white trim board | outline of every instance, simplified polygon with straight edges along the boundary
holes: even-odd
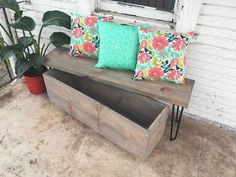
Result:
[[[155,8],[143,6],[141,5],[132,5],[128,3],[121,3],[116,1],[106,0],[94,0],[94,8],[95,12],[97,10],[113,12],[129,16],[143,17],[144,18],[162,21],[164,23],[172,23],[175,28],[176,32],[185,32],[194,31],[196,27],[198,17],[201,6],[201,4],[202,0],[176,0],[174,11],[174,13],[157,10]]]

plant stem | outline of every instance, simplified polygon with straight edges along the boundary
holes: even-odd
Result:
[[[34,51],[32,47],[33,46],[28,46],[30,47],[32,52],[34,52]]]
[[[41,49],[41,53],[40,51],[41,57],[43,54],[43,52],[45,45],[44,43]]]
[[[38,51],[40,54],[40,43],[42,31],[44,26],[42,25],[39,32],[38,39]]]
[[[8,47],[8,44],[5,40],[4,42]]]
[[[30,53],[29,48],[29,46],[27,46],[27,52]],[[23,32],[24,38],[26,36],[25,33],[24,29]]]
[[[7,15],[6,9],[4,8],[3,7],[3,11],[6,22],[7,26],[9,31],[8,30],[10,37],[11,35],[12,40],[12,44],[15,44],[14,38],[12,33],[9,21]]]
[[[0,26],[4,31],[9,38],[12,43],[13,45],[14,43],[14,39],[12,37],[4,27],[0,22]]]
[[[45,51],[44,52],[43,56],[45,56],[47,50],[51,43],[51,41],[46,47]]]
[[[27,55],[26,59],[30,54],[28,52],[24,51],[24,53]]]
[[[36,41],[34,39],[33,35],[31,31],[29,31],[30,36],[33,41],[34,49],[35,49],[35,53],[37,53],[38,52],[38,47]],[[39,54],[41,53],[38,53],[38,55]]]

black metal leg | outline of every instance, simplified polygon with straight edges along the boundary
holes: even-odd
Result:
[[[176,119],[175,119],[178,124],[179,121],[179,106],[177,106]]]
[[[178,132],[180,125],[181,121],[184,108],[185,107],[181,107],[180,114],[179,113],[179,107],[181,106],[177,106],[177,108],[176,112],[175,109],[176,105],[173,104],[172,109],[171,125],[170,140],[172,141],[176,139],[178,134]],[[175,120],[177,124],[177,127],[175,131],[175,133],[173,136],[174,119],[175,116]]]

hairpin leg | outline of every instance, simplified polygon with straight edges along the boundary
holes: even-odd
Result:
[[[181,121],[184,108],[185,107],[181,107],[180,114],[179,111],[180,106],[177,106],[176,112],[175,109],[176,105],[173,104],[172,109],[171,125],[170,140],[172,141],[176,139],[178,134],[178,132],[180,125]],[[177,123],[177,127],[175,131],[175,133],[173,136],[174,119],[175,117],[175,122]]]

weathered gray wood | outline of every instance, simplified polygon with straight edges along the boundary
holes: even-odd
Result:
[[[134,117],[136,123],[146,128],[148,128],[150,125],[161,112],[164,107],[164,105],[159,104],[158,107],[156,101],[147,97],[140,95],[115,87],[94,81],[87,78],[79,77],[74,78],[74,86],[75,88],[92,97],[97,100],[103,104],[107,105],[110,108],[116,111],[132,120]],[[143,105],[149,105],[148,109]],[[148,116],[148,119],[144,118]]]
[[[147,158],[151,153],[155,147],[161,139],[164,133],[165,128],[168,115],[169,115],[169,110],[166,106],[166,109],[165,107],[161,113],[160,113],[156,119],[151,125],[148,129],[149,137],[147,144],[146,153],[146,157],[144,158]]]
[[[186,79],[186,84],[182,85],[179,85],[167,82],[159,81],[150,81],[146,80],[142,81],[136,81],[132,80],[132,78],[134,73],[130,71],[124,71],[104,69],[98,69],[93,66],[98,62],[94,59],[84,58],[73,58],[68,55],[69,50],[66,48],[59,48],[61,49],[56,49],[49,53],[47,57],[46,65],[59,70],[74,74],[80,76],[86,76],[92,80],[100,82],[120,88],[125,90],[143,95],[156,100],[159,100],[173,104],[179,105],[184,107],[188,107],[192,91],[194,84],[194,80]]]
[[[65,111],[74,117],[104,136],[117,145],[129,152],[145,160],[150,154],[155,146],[160,140],[164,131],[167,117],[169,110],[161,103],[150,98],[123,90],[124,93],[120,93],[126,97],[124,100],[120,98],[119,92],[123,91],[120,89],[109,87],[111,88],[106,88],[104,84],[98,83],[90,79],[56,70],[51,70],[43,75],[50,100]],[[112,109],[108,106],[113,103],[118,108]],[[94,90],[93,84],[98,90],[97,94],[93,94]],[[146,113],[146,115],[143,114],[139,115],[136,112],[140,113],[140,109]],[[143,120],[152,120],[146,124]],[[105,93],[111,97],[106,96],[102,97]],[[102,88],[106,91],[99,92]],[[131,104],[133,100],[137,104]],[[127,114],[132,110],[133,114]],[[138,104],[137,100],[142,100]],[[108,98],[113,97],[112,100]],[[107,102],[103,101],[109,99]]]

